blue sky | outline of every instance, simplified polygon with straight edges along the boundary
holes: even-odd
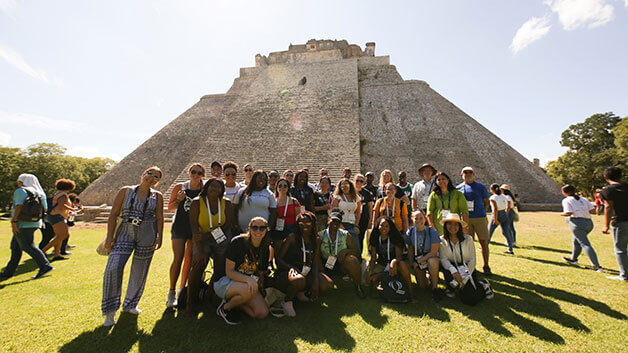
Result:
[[[363,47],[366,42],[376,41],[376,55],[389,55],[403,78],[424,80],[440,93],[531,160],[535,156],[546,162],[565,152],[559,143],[561,131],[595,113],[611,111],[623,117],[628,115],[628,0],[426,1],[320,1],[303,4],[299,1],[211,1],[203,0],[157,1],[106,1],[0,0],[0,145],[22,147],[38,142],[54,142],[66,146],[71,154],[89,157],[106,156],[119,160],[207,94],[226,92],[242,67],[254,66],[254,54],[285,50],[290,43],[301,44],[310,39],[344,39]]]

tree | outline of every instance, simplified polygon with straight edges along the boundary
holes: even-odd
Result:
[[[624,118],[618,123],[612,133],[615,135],[615,145],[621,154],[623,158],[628,159],[628,119]]]
[[[561,134],[561,145],[570,149],[555,161],[547,163],[547,173],[560,185],[568,184],[574,185],[578,190],[592,195],[596,188],[606,185],[602,175],[604,169],[609,166],[617,166],[625,170],[628,165],[625,158],[616,144],[616,134],[617,127],[626,125],[626,118],[622,119],[610,112],[600,114],[595,114],[588,118],[584,122],[572,125]]]

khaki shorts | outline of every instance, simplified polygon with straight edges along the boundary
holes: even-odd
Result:
[[[489,240],[488,221],[487,217],[482,217],[478,218],[469,218],[468,227],[470,237],[471,235],[475,240],[475,234],[477,234],[479,240]]]

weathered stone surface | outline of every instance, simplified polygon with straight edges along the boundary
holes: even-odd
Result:
[[[185,180],[188,164],[200,162],[207,166],[213,161],[233,160],[242,165],[250,162],[256,169],[277,170],[309,168],[315,175],[320,167],[328,168],[333,179],[340,177],[343,168],[379,173],[382,169],[408,170],[411,183],[416,180],[416,170],[423,162],[430,162],[459,182],[460,168],[469,165],[475,169],[480,182],[509,183],[524,203],[557,203],[561,198],[558,186],[537,167],[461,110],[434,91],[423,81],[403,80],[387,56],[375,56],[375,43],[367,43],[365,50],[345,41],[311,40],[302,45],[291,45],[288,51],[272,53],[267,56],[255,55],[255,67],[240,69],[240,75],[226,94],[204,96],[199,102],[152,137],[84,191],[80,196],[86,204],[111,203],[116,190],[122,185],[136,183],[142,170],[155,164],[164,170],[164,177],[159,186],[160,191],[168,191],[177,180]]]

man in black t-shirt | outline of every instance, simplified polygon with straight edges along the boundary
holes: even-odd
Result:
[[[610,279],[628,281],[628,183],[621,182],[622,170],[615,167],[610,167],[605,169],[604,174],[604,178],[610,184],[602,190],[602,198],[605,203],[605,223],[602,232],[608,235],[609,229],[609,222],[612,226],[612,230],[616,257],[620,272],[619,276],[606,276]]]
[[[360,230],[359,235],[359,242],[360,260],[362,252],[364,240],[364,235],[370,223],[370,219],[372,215],[373,211],[374,196],[369,190],[364,187],[366,183],[366,178],[361,174],[357,174],[354,179],[354,183],[360,197],[361,205],[361,213],[360,220],[358,225]]]

